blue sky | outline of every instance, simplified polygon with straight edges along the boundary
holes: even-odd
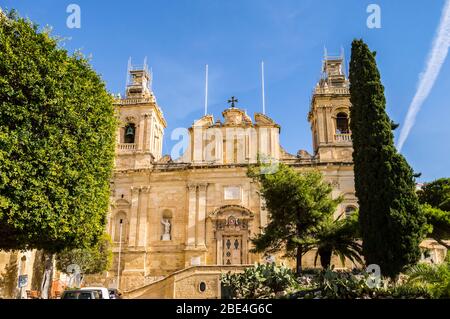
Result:
[[[175,142],[170,140],[170,132],[176,127],[187,127],[203,115],[205,63],[209,65],[209,112],[218,118],[227,106],[226,100],[233,95],[239,98],[239,107],[246,109],[250,115],[261,111],[260,62],[264,59],[266,82],[266,113],[281,125],[281,143],[286,150],[295,154],[300,148],[312,152],[311,132],[307,117],[312,89],[320,75],[324,45],[331,54],[339,54],[342,45],[349,60],[351,40],[362,37],[377,54],[377,59],[386,91],[388,113],[393,120],[402,124],[417,87],[418,75],[422,72],[440,18],[444,0],[387,1],[375,0],[301,0],[240,0],[178,0],[126,1],[0,0],[0,7],[13,8],[42,26],[51,25],[54,33],[65,38],[64,45],[70,52],[80,48],[85,55],[92,55],[92,64],[106,82],[109,90],[114,93],[124,92],[128,57],[132,56],[133,64],[142,64],[145,55],[154,74],[153,90],[169,124],[165,134],[164,153],[168,153]],[[450,102],[449,98],[450,78],[450,63],[448,58],[432,91],[425,102],[402,152],[415,170],[422,173],[421,182],[450,175]],[[66,25],[66,8],[72,2],[81,7],[81,29],[69,29]],[[368,29],[366,7],[374,2],[381,7],[381,29]]]

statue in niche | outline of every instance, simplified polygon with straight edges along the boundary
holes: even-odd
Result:
[[[161,221],[161,223],[164,227],[164,232],[162,236],[162,240],[164,241],[171,240],[170,231],[171,228],[170,219],[166,218],[163,218]]]

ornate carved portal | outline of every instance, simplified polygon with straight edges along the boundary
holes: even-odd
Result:
[[[248,255],[249,246],[250,226],[254,216],[252,212],[246,208],[238,205],[229,205],[218,208],[209,215],[213,223],[216,242],[216,247],[217,265],[232,265],[249,264],[249,253]]]

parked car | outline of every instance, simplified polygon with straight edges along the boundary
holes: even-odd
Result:
[[[108,289],[109,293],[110,299],[122,299],[122,294],[119,289],[114,288],[110,288]]]
[[[96,290],[89,290],[85,289],[83,290],[79,289],[81,290],[65,290],[62,295],[60,299],[101,299],[100,296],[99,292]]]
[[[107,288],[103,287],[84,287],[79,290],[84,291],[94,291],[98,292],[99,296],[100,296],[99,299],[111,299],[110,297],[110,293]]]

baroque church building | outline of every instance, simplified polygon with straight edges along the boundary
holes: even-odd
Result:
[[[219,287],[217,274],[233,269],[240,270],[243,266],[265,261],[263,255],[250,253],[251,245],[250,238],[259,232],[267,223],[268,215],[256,184],[246,175],[248,165],[257,161],[258,157],[270,159],[271,163],[283,162],[299,171],[316,169],[322,172],[325,179],[332,184],[334,198],[341,195],[344,199],[335,212],[335,218],[344,218],[358,207],[355,199],[351,136],[349,129],[349,110],[350,104],[349,81],[343,73],[343,57],[325,57],[323,65],[323,76],[314,89],[308,118],[311,128],[314,154],[301,150],[295,155],[287,153],[279,143],[280,126],[265,114],[255,113],[253,119],[244,111],[236,106],[234,97],[230,100],[231,106],[222,112],[223,119],[214,119],[212,115],[205,115],[190,126],[184,154],[176,159],[161,155],[166,120],[149,85],[151,78],[146,68],[131,68],[125,97],[116,99],[115,105],[120,121],[117,134],[116,161],[112,184],[111,203],[107,226],[114,243],[114,263],[108,277],[112,281],[119,279],[121,289],[137,296],[157,297],[166,296],[178,297],[217,296]],[[314,266],[314,252],[304,258],[305,266]],[[203,283],[204,292],[198,289],[199,282]],[[204,283],[200,278],[211,278]]]

